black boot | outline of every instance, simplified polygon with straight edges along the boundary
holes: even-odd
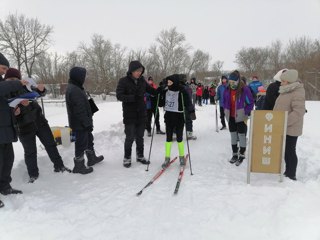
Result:
[[[137,162],[139,162],[143,164],[150,164],[150,161],[149,161],[144,157],[143,156],[139,157],[137,155],[137,160],[136,158]]]
[[[82,154],[82,156],[74,158],[74,163],[75,165],[73,169],[73,173],[87,174],[93,172],[93,168],[91,167],[86,167],[84,163],[84,157]]]
[[[87,164],[88,166],[92,166],[96,164],[97,163],[101,162],[104,158],[104,156],[100,155],[101,156],[96,156],[95,151],[93,150],[86,150],[85,152],[88,160]]]
[[[67,172],[71,173],[72,171],[68,168],[63,165],[64,166],[58,167],[54,167],[54,172]]]
[[[0,191],[1,194],[4,195],[16,194],[20,194],[24,193],[20,190],[14,189],[12,187],[8,187],[10,188],[7,188],[3,190]]]
[[[0,200],[0,208],[4,207],[4,203]]]

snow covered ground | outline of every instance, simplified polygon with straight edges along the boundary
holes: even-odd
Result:
[[[194,130],[199,139],[190,143],[193,177],[187,167],[178,195],[172,196],[178,174],[178,162],[174,163],[164,174],[139,197],[135,195],[152,177],[159,169],[164,157],[165,135],[155,135],[154,140],[149,171],[145,171],[145,166],[134,162],[131,168],[127,169],[122,166],[124,135],[123,131],[121,103],[114,101],[98,103],[100,110],[94,117],[95,126],[94,131],[96,152],[105,156],[104,162],[95,166],[93,174],[83,175],[53,172],[53,167],[46,154],[39,144],[38,160],[40,171],[40,178],[33,184],[27,184],[28,178],[23,157],[23,149],[19,142],[14,144],[16,158],[13,171],[13,187],[23,190],[24,194],[13,196],[0,196],[6,206],[0,210],[0,240],[22,239],[40,240],[63,239],[70,240],[93,239],[145,240],[180,239],[191,240],[211,239],[236,240],[246,239],[313,240],[320,239],[320,165],[319,161],[320,151],[320,132],[318,127],[320,116],[320,102],[307,102],[308,112],[305,116],[304,135],[298,139],[297,150],[299,161],[297,173],[298,182],[293,182],[286,178],[279,184],[277,175],[252,174],[251,185],[247,185],[246,180],[247,162],[238,167],[227,162],[231,156],[230,138],[228,130],[215,132],[215,106],[209,105],[197,108],[197,119],[194,124]],[[67,126],[66,110],[64,104],[45,104],[46,116],[51,126]],[[73,167],[74,144],[68,148],[58,147],[66,166]],[[145,156],[148,156],[151,137],[145,137]],[[173,144],[172,156],[176,156],[178,152],[177,145]],[[161,111],[161,124],[164,131],[163,114]]]

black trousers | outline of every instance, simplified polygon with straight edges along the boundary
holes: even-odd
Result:
[[[14,158],[14,153],[12,143],[9,143],[5,144],[0,144],[0,191],[3,190],[7,189],[11,187],[10,184],[12,180],[11,175],[11,171],[13,166]]]
[[[131,158],[132,150],[132,145],[135,140],[136,144],[136,153],[138,157],[144,157],[144,134],[145,124],[146,123],[143,122],[139,123],[125,124],[125,134],[124,153],[124,157],[127,158]]]
[[[222,126],[226,127],[225,116],[224,109],[221,105],[220,108],[220,118]]]
[[[190,113],[186,110],[185,110],[186,126],[186,130],[189,132],[193,132],[193,122],[191,118],[190,117]]]
[[[173,133],[175,132],[177,137],[177,142],[182,142],[183,138],[183,135],[184,123],[180,121],[179,123],[174,124],[170,124],[166,123],[166,141],[168,142],[172,142]]]
[[[296,170],[298,162],[298,159],[296,153],[296,145],[298,137],[296,136],[292,136],[286,135],[285,157],[286,168],[285,173],[288,177],[295,177],[296,175]]]
[[[84,154],[85,150],[94,150],[94,140],[92,132],[88,130],[77,130],[79,131],[74,131],[75,137],[75,157],[80,157]]]
[[[159,108],[155,109],[148,109],[147,112],[147,121],[146,128],[149,133],[152,129],[152,116],[156,117],[155,118],[155,123],[157,131],[161,130],[160,129],[159,114]]]
[[[55,142],[50,128],[47,123],[37,127],[37,131],[26,134],[19,135],[19,139],[22,144],[24,149],[24,153],[25,161],[27,167],[28,173],[30,177],[36,177],[39,175],[39,171],[37,161],[37,154],[36,137],[38,137],[40,141],[44,146],[47,153],[55,168],[63,167],[63,162],[61,157],[59,153]]]

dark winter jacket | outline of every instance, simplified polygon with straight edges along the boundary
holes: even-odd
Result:
[[[142,74],[143,74],[145,67],[138,61],[132,61],[129,65],[129,70],[128,68],[127,76],[120,79],[117,86],[116,92],[117,100],[122,101],[123,115],[123,124],[141,123],[145,122],[147,117],[146,112],[146,105],[144,99],[144,94],[147,92],[153,95],[157,95],[157,91],[150,86],[146,81]],[[140,68],[144,69],[139,79],[134,79],[132,76],[132,72]]]
[[[179,123],[184,123],[184,116],[183,112],[184,110],[190,112],[194,111],[193,105],[192,105],[190,97],[187,92],[185,86],[180,83],[179,82],[179,74],[175,74],[171,75],[166,78],[169,79],[173,81],[173,85],[168,87],[169,88],[161,92],[159,103],[159,107],[164,107],[166,111],[165,110],[164,120],[165,118],[165,123],[171,125],[179,125]],[[166,110],[166,106],[171,104],[167,98],[168,91],[177,92],[179,92],[178,101],[178,112],[174,112]]]
[[[41,108],[37,101],[29,101],[29,105],[25,106],[21,104],[17,105],[20,109],[20,114],[16,116],[15,116],[18,133],[20,135],[28,134],[32,132],[36,132],[39,127],[43,125],[48,124],[48,122],[44,116]],[[42,91],[36,91],[42,96],[46,95],[45,94],[46,90]]]
[[[7,98],[11,97],[14,92],[22,91],[23,87],[19,80],[5,81],[4,82],[2,78],[0,75],[0,144],[4,144],[11,143],[15,141],[17,141],[17,136],[16,132],[14,128],[13,119],[14,119],[12,110],[9,106],[7,100]]]
[[[263,110],[273,110],[277,97],[278,99],[279,94],[279,90],[281,83],[280,81],[276,81],[272,83],[267,87],[266,93],[264,101]]]
[[[202,94],[203,99],[208,99],[209,97],[209,91],[208,87],[205,87],[203,91],[203,96]]]
[[[86,69],[81,67],[75,67],[70,70],[70,77],[66,91],[65,98],[66,98],[66,102],[69,124],[70,128],[75,131],[84,130],[90,130],[89,131],[93,129],[93,125],[92,114],[90,106],[87,95],[83,87],[86,75]]]

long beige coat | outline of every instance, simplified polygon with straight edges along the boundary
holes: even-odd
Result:
[[[292,136],[298,136],[302,135],[303,124],[303,120],[305,112],[305,90],[303,84],[299,82],[295,82],[285,86],[281,86],[279,91],[280,93],[275,103],[274,110],[288,111],[287,131],[287,135]]]

